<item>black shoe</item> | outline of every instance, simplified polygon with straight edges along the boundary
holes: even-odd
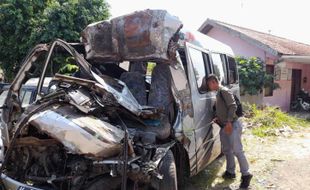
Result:
[[[236,178],[236,174],[228,172],[229,171],[225,171],[223,175],[221,176],[225,179],[232,179]]]
[[[249,187],[251,179],[252,179],[253,175],[251,174],[244,176],[241,177],[241,181],[240,188],[241,188],[245,189]]]

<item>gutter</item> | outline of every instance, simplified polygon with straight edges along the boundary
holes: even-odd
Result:
[[[294,55],[290,56],[288,55],[284,55],[280,57],[279,61],[295,62],[306,64],[310,64],[310,56],[304,56]]]

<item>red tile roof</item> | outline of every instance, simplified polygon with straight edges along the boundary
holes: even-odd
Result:
[[[206,34],[210,31],[212,27],[216,27],[220,28],[240,37],[240,38],[250,42],[251,43],[256,43],[256,45],[264,49],[271,49],[275,51],[279,55],[310,55],[310,45],[305,44],[284,38],[265,33],[242,27],[214,20],[208,19],[199,29],[202,33]]]

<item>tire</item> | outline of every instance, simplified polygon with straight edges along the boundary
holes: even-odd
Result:
[[[297,102],[296,100],[292,102],[291,105],[291,109],[294,111],[300,111],[300,107],[299,102]]]
[[[164,176],[162,180],[156,179],[155,180],[155,189],[158,190],[176,190],[178,189],[177,180],[177,173],[175,161],[173,154],[171,150],[169,150],[166,154],[161,161],[159,165],[159,173]]]

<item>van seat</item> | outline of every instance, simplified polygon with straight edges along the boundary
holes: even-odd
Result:
[[[173,97],[171,89],[171,75],[170,70],[168,64],[162,64],[157,64],[154,68],[152,74],[152,80],[150,88],[150,91],[148,99],[148,105],[156,108],[163,109],[165,114],[168,116],[171,114],[171,108],[173,101]]]
[[[136,99],[140,105],[147,105],[146,87],[145,84],[144,77],[141,73],[137,72],[125,72],[121,74],[120,79],[122,81],[126,84],[130,91]]]

